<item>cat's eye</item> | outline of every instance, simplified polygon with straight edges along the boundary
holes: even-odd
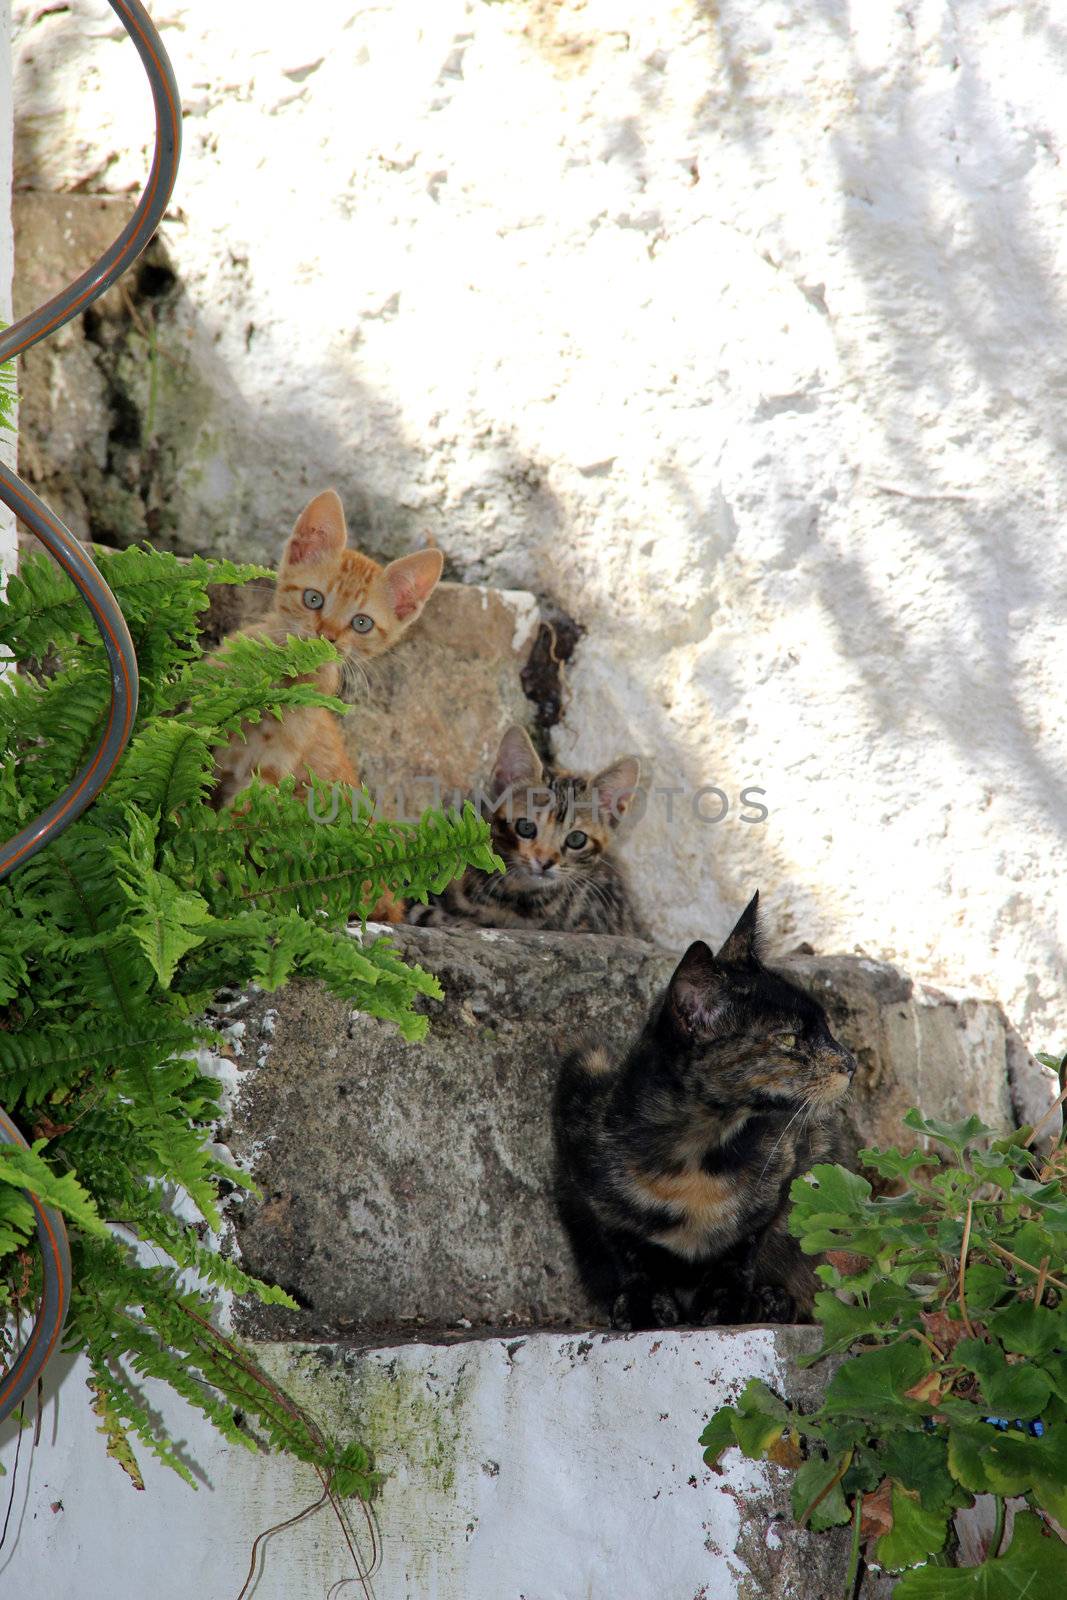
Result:
[[[313,610],[318,610],[322,608],[324,604],[324,596],[321,592],[311,588],[304,589],[302,599],[306,608]]]
[[[537,824],[526,818],[520,818],[515,823],[515,832],[520,837],[530,839],[534,838],[537,834]]]
[[[374,627],[374,621],[369,615],[360,613],[353,617],[351,622],[351,626],[354,632],[358,634],[368,634]]]
[[[778,1044],[784,1049],[789,1050],[793,1049],[797,1042],[797,1036],[793,1033],[783,1033],[776,1036]]]
[[[580,830],[575,830],[568,835],[565,841],[565,846],[570,849],[575,850],[580,850],[588,843],[588,837],[586,833]]]

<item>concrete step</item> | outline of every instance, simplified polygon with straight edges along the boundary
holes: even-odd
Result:
[[[713,1330],[628,1335],[546,1334],[363,1350],[337,1345],[269,1344],[255,1347],[254,1357],[336,1437],[369,1442],[387,1479],[375,1512],[381,1561],[363,1590],[329,1510],[274,1535],[267,1544],[255,1600],[299,1600],[343,1592],[386,1600],[826,1600],[843,1592],[849,1530],[822,1536],[796,1530],[788,1508],[789,1474],[728,1451],[721,1476],[704,1467],[698,1437],[711,1412],[735,1399],[749,1376],[760,1376],[782,1394],[806,1401],[816,1391],[820,1369],[801,1370],[796,1358],[818,1345],[813,1329]],[[322,1487],[313,1470],[289,1459],[257,1457],[225,1444],[170,1393],[151,1383],[148,1396],[202,1481],[197,1494],[140,1450],[147,1492],[136,1495],[105,1452],[80,1384],[87,1370],[77,1362],[62,1383],[62,1426],[53,1426],[57,1399],[49,1396],[37,1450],[26,1452],[18,1482],[15,1543],[4,1564],[4,1591],[59,1600],[182,1600],[238,1594],[256,1535],[316,1502]],[[349,1518],[360,1554],[369,1562],[371,1544],[360,1508],[353,1504]],[[13,1440],[3,1463],[13,1465]]]

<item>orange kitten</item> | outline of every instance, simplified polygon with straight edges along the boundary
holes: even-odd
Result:
[[[348,546],[343,506],[335,490],[325,490],[303,509],[283,552],[272,609],[262,621],[239,631],[245,636],[283,644],[288,636],[329,639],[343,656],[355,662],[376,657],[394,645],[420,613],[440,577],[444,559],[439,551],[430,549],[399,558],[384,567]],[[257,771],[262,780],[275,784],[292,773],[304,787],[309,772],[328,782],[358,785],[359,779],[343,742],[336,715],[322,707],[295,707],[285,711],[280,722],[271,717],[243,726],[244,739],[236,735],[214,752],[219,776],[215,799],[217,805],[228,804]],[[341,684],[342,663],[329,663],[310,679],[325,693],[336,694]]]

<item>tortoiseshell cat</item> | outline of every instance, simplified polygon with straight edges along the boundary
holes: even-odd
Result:
[[[546,772],[525,730],[513,725],[501,742],[483,812],[490,824],[492,848],[506,864],[502,875],[471,868],[426,905],[411,905],[408,921],[438,926],[470,921],[488,927],[648,936],[634,908],[624,870],[613,854],[616,831],[637,790],[641,765],[635,756],[624,756],[597,776]]]
[[[623,1061],[613,1062],[601,1046],[577,1051],[563,1064],[554,1106],[558,1206],[584,1286],[615,1327],[626,1329],[700,1323],[803,1320],[809,1318],[816,1286],[812,1263],[786,1229],[790,1183],[817,1162],[839,1158],[840,1106],[855,1068],[854,1058],[832,1036],[819,1003],[763,965],[758,952],[757,893],[716,957],[702,941],[691,944],[649,1022]]]
[[[395,560],[385,567],[347,546],[347,532],[342,503],[334,490],[325,490],[305,506],[283,551],[272,609],[263,620],[240,631],[243,635],[282,644],[287,637],[325,637],[352,663],[375,657],[394,646],[421,612],[441,574],[443,559],[438,550],[424,550]],[[309,770],[324,781],[358,785],[358,776],[344,745],[336,717],[324,707],[299,707],[286,710],[280,722],[270,717],[249,725],[214,752],[219,778],[214,802],[223,806],[248,784],[255,770],[269,784],[293,773],[305,784]],[[333,662],[320,669],[313,680],[324,693],[337,694],[342,678],[342,664]]]

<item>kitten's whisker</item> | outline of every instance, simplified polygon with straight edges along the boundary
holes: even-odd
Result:
[[[342,666],[340,692],[343,699],[352,700],[361,689],[364,696],[369,697],[371,692],[370,678],[364,663],[354,656],[345,656]]]

